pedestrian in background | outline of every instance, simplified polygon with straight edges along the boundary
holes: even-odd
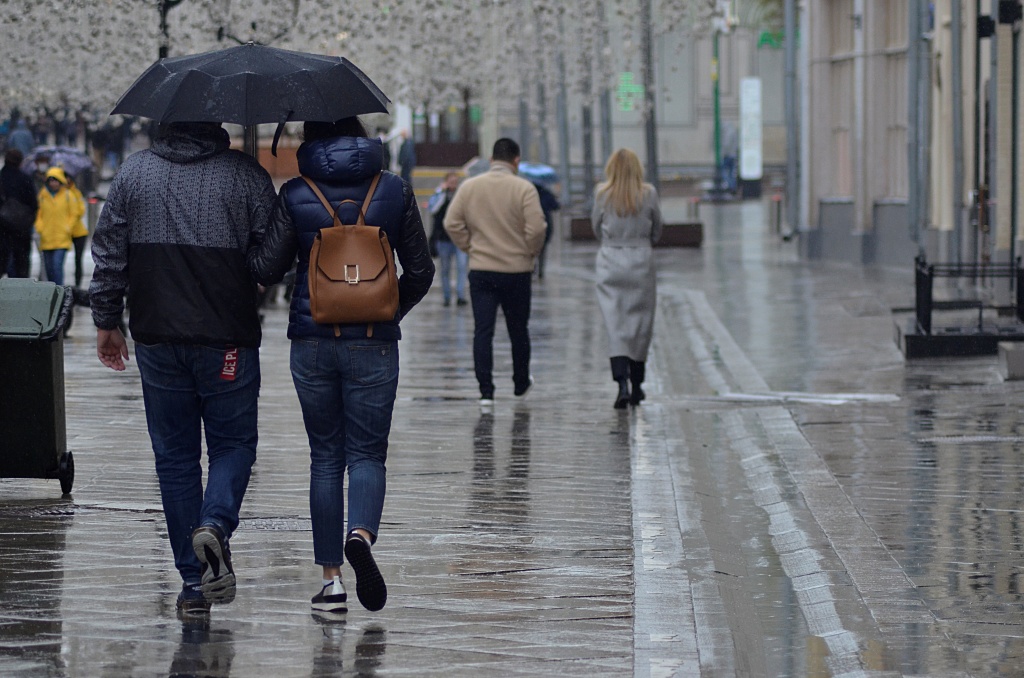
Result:
[[[554,220],[553,213],[561,208],[560,203],[554,193],[540,182],[533,182],[537,190],[546,225],[545,235],[543,247],[539,256],[537,266],[538,278],[543,278],[545,269],[546,259],[546,252],[554,230]]]
[[[71,234],[74,251],[74,278],[76,291],[81,287],[84,272],[83,259],[89,233],[84,219],[86,212],[86,203],[82,193],[77,186],[74,177],[68,175],[68,189],[71,196],[78,206],[77,210],[79,214],[78,218],[73,221]]]
[[[25,156],[31,153],[35,145],[35,139],[24,118],[19,118],[14,126],[14,130],[10,132],[7,138],[7,148],[13,148],[18,150]]]
[[[236,581],[229,548],[256,456],[261,330],[257,310],[257,291],[244,260],[248,246],[263,236],[276,197],[270,175],[252,157],[231,149],[228,133],[217,123],[177,122],[161,125],[151,148],[128,156],[113,180],[93,237],[92,251],[95,266],[89,292],[93,319],[97,327],[97,354],[103,365],[122,372],[129,355],[126,340],[119,328],[129,287],[130,326],[139,365],[148,427],[152,442],[169,540],[183,585],[175,604],[181,615],[206,615],[212,602],[230,602],[234,598]],[[208,458],[207,487],[203,495],[202,438],[204,431]]]
[[[440,262],[440,272],[444,307],[450,306],[452,286],[451,275],[453,262],[455,263],[456,275],[455,286],[457,306],[464,306],[468,304],[466,292],[468,261],[468,255],[454,245],[444,228],[444,219],[458,186],[459,173],[449,172],[428,201],[428,210],[432,217],[432,227],[430,238],[436,249],[436,255]]]
[[[525,396],[534,382],[529,368],[531,350],[528,325],[531,308],[531,281],[536,259],[543,246],[546,225],[537,190],[531,182],[517,175],[520,153],[519,145],[511,139],[501,138],[494,143],[489,171],[465,181],[457,191],[444,220],[444,226],[454,244],[469,255],[469,280],[474,322],[473,352],[475,371],[481,395],[480,406],[485,411],[493,407],[494,390],[493,373],[493,340],[498,307],[502,309],[511,343],[514,391],[517,397]]]
[[[656,274],[652,247],[661,238],[662,222],[657,193],[652,185],[643,182],[643,169],[637,154],[623,147],[612,154],[605,167],[606,181],[598,185],[591,217],[594,233],[600,244],[596,260],[597,294],[608,337],[612,377],[618,384],[618,393],[613,404],[616,409],[638,404],[646,397],[641,387],[645,377],[645,365],[652,336],[656,302]]]
[[[390,140],[387,134],[388,130],[383,128],[378,128],[377,135],[382,144],[382,150],[383,154],[382,159],[382,169],[389,171],[391,170],[392,160],[390,145]]]
[[[399,375],[399,322],[428,292],[435,271],[412,187],[390,171],[382,171],[382,142],[368,136],[358,118],[350,117],[331,123],[305,122],[303,143],[296,152],[301,177],[290,180],[282,187],[271,224],[260,246],[251,250],[248,259],[253,278],[262,285],[279,283],[298,255],[288,328],[291,345],[290,366],[309,442],[311,462],[310,501],[315,562],[322,567],[322,581],[311,601],[313,611],[334,613],[347,611],[347,593],[341,578],[341,567],[346,557],[355,572],[357,598],[371,612],[385,607],[388,589],[370,550],[378,538],[385,496],[387,451]],[[376,181],[376,187],[365,213],[365,223],[382,228],[401,265],[398,313],[390,322],[320,325],[312,319],[309,289],[310,252],[320,231],[333,225],[334,209],[341,209],[344,223],[356,223],[359,207]],[[345,529],[344,481],[347,467],[349,477],[347,533]],[[338,205],[349,199],[357,204]]]
[[[6,271],[11,278],[28,278],[30,273],[30,258],[35,220],[38,212],[38,199],[33,179],[19,169],[25,157],[16,147],[6,150],[4,166],[0,170],[0,189],[5,201],[14,201],[9,207],[13,220],[0,220],[0,278]]]
[[[415,144],[407,129],[403,129],[400,133],[402,140],[398,154],[398,161],[400,168],[401,178],[411,185],[413,181],[413,173],[417,160],[415,150]]]
[[[34,229],[39,233],[39,247],[47,280],[59,285],[64,285],[64,265],[67,252],[72,246],[72,232],[75,221],[81,218],[80,206],[69,190],[67,177],[62,168],[52,166],[44,174],[44,185],[37,197],[39,207]]]

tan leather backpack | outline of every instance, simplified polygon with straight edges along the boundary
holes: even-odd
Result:
[[[335,324],[335,337],[340,335],[339,324],[368,323],[367,336],[372,336],[372,323],[392,321],[398,311],[399,301],[397,273],[392,250],[383,228],[365,224],[365,214],[380,179],[379,172],[374,178],[359,211],[359,216],[356,224],[343,224],[338,215],[339,208],[346,203],[359,204],[350,198],[341,202],[334,209],[313,181],[307,177],[303,178],[333,217],[333,226],[319,230],[310,253],[308,280],[312,318],[317,324]]]

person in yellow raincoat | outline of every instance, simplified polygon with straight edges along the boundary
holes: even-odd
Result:
[[[79,205],[68,189],[68,180],[63,169],[54,166],[45,172],[45,184],[38,194],[39,209],[34,227],[40,236],[39,245],[47,280],[60,285],[64,285],[64,263],[67,251],[72,247],[72,233],[75,220],[80,220]]]
[[[86,211],[86,204],[83,194],[77,186],[73,177],[68,174],[68,189],[77,206],[77,216],[72,225],[72,239],[74,250],[74,279],[76,288],[81,288],[83,273],[83,257],[89,234],[84,218]]]

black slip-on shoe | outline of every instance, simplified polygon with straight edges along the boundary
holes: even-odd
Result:
[[[387,588],[384,580],[372,556],[370,544],[356,532],[348,537],[344,549],[344,553],[356,574],[356,591],[358,600],[367,610],[378,611],[384,607],[387,599]]]

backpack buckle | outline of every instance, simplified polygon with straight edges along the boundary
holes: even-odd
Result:
[[[344,271],[345,281],[350,284],[356,284],[360,282],[359,271],[359,265],[353,265],[345,264],[344,267]],[[349,272],[350,268],[354,268],[354,277],[350,276]]]

